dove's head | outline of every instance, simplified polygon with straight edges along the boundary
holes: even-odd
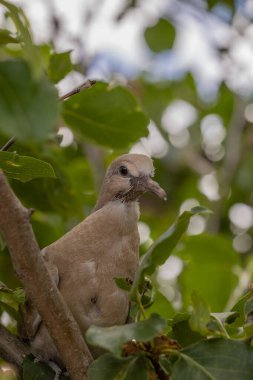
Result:
[[[126,154],[119,157],[112,162],[106,173],[102,189],[96,208],[97,209],[104,206],[107,202],[120,199],[124,202],[136,201],[140,196],[146,192],[151,192],[163,199],[166,199],[166,192],[160,187],[158,183],[152,180],[154,173],[154,169],[152,160],[148,156],[140,154]]]

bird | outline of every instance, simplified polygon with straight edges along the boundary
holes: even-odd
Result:
[[[42,250],[43,257],[50,274],[56,284],[75,319],[83,336],[91,325],[106,326],[122,325],[126,323],[129,315],[130,302],[127,292],[119,288],[115,282],[115,278],[124,278],[132,282],[135,278],[139,264],[139,243],[138,222],[140,214],[138,201],[141,195],[149,191],[162,199],[166,199],[166,192],[152,178],[154,174],[153,160],[144,154],[129,154],[119,155],[111,164],[106,172],[99,197],[93,211],[89,216],[59,239]],[[45,326],[38,313],[32,306],[31,302],[27,302],[26,308],[29,312],[23,318],[27,335],[30,339],[31,351],[41,361],[52,361],[56,363],[62,368],[64,367],[57,350]],[[96,349],[91,347],[92,356],[98,357]]]

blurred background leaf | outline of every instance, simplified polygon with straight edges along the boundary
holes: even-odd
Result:
[[[173,44],[175,37],[176,34],[174,26],[165,19],[162,18],[157,21],[155,25],[151,26],[146,29],[144,34],[146,43],[151,50],[157,53],[164,51],[171,48]]]
[[[134,97],[127,90],[122,87],[111,88],[105,83],[100,82],[91,88],[76,95],[67,100],[63,104],[62,115],[68,125],[72,127],[76,132],[84,138],[96,143],[109,146],[115,148],[122,148],[128,146],[130,143],[147,134],[147,129],[148,119],[141,111]]]

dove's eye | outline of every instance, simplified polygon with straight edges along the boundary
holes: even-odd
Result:
[[[126,166],[120,166],[119,171],[120,175],[124,177],[128,175],[129,173],[129,172]]]

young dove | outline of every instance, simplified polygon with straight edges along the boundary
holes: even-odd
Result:
[[[154,173],[153,163],[149,157],[139,154],[125,154],[113,161],[106,173],[100,194],[93,213],[61,238],[44,249],[43,253],[46,263],[51,274],[78,324],[83,336],[90,325],[109,326],[125,324],[129,313],[129,301],[127,292],[117,288],[114,278],[125,278],[133,281],[138,268],[138,261],[139,237],[137,224],[139,217],[139,210],[138,199],[144,192],[151,192],[166,200],[166,193],[158,184],[151,179]],[[31,339],[32,351],[38,359],[46,361],[52,360],[62,366],[59,355],[45,326],[37,313],[29,323],[29,335]]]

